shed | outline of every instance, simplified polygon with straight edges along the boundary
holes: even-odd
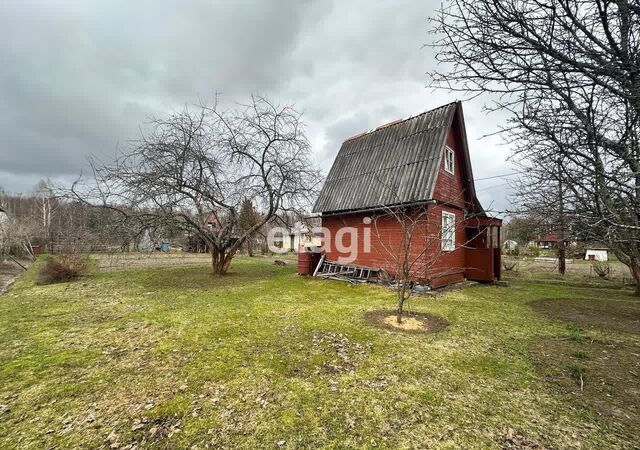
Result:
[[[413,280],[436,287],[464,280],[492,281],[500,278],[500,219],[489,217],[478,201],[475,190],[461,102],[454,102],[414,116],[387,124],[348,139],[342,144],[314,207],[314,212],[321,214],[323,229],[332,237],[323,239],[323,251],[327,259],[350,262],[357,265],[384,269],[393,276],[397,276],[397,251],[404,230],[400,222],[392,220],[382,220],[371,225],[371,216],[383,216],[388,210],[403,210],[410,218],[419,209],[427,212],[427,219],[410,251],[415,260],[409,274]],[[345,243],[346,227],[354,231]],[[365,244],[368,235],[371,243]],[[343,251],[350,243],[351,249]]]
[[[585,260],[608,261],[608,248],[600,246],[586,246],[585,251]]]

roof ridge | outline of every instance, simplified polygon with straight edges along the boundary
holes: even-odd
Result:
[[[438,175],[438,168],[447,134],[461,102],[455,101],[401,120],[392,122],[365,133],[344,142],[335,158],[324,185],[313,207],[314,212],[342,211],[360,209],[380,205],[392,204],[398,196],[403,201],[427,201],[433,194],[433,187]],[[384,185],[388,182],[398,186],[397,195],[392,196]]]
[[[392,121],[378,126],[368,131],[363,132],[347,138],[342,142],[344,143],[353,140],[380,130],[395,126],[407,121],[421,116],[427,114],[432,113],[438,110],[443,108],[448,107],[459,102],[457,99],[453,101],[448,103],[429,110],[424,111],[420,113],[403,118]]]

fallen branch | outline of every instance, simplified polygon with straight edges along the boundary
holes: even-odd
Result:
[[[15,263],[19,266],[25,271],[27,271],[28,268],[23,265],[14,258],[13,257],[9,255],[9,258]]]

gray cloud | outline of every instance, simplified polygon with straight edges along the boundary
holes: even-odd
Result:
[[[252,92],[259,92],[283,102],[292,102],[304,112],[316,162],[326,172],[343,139],[392,120],[414,114],[454,100],[452,94],[425,89],[425,72],[435,65],[433,51],[422,46],[429,38],[427,19],[439,2],[401,0],[393,3],[363,1],[304,2],[289,0],[276,3],[257,1],[170,2],[161,0],[133,2],[43,1],[2,2],[0,12],[0,186],[13,191],[24,191],[42,177],[72,179],[83,167],[89,153],[108,159],[119,144],[137,136],[139,127],[151,115],[157,115],[221,91],[226,101],[241,101]],[[494,131],[501,117],[485,117],[478,100],[464,104],[476,178],[511,172],[504,161],[509,149],[500,146],[497,137],[478,141],[479,136]],[[482,203],[492,202],[502,209],[506,204],[504,189],[477,182]],[[504,180],[491,180],[494,186]]]

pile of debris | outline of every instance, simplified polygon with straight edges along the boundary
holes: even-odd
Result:
[[[319,278],[346,281],[352,283],[378,283],[388,286],[392,289],[398,289],[398,284],[396,280],[383,269],[349,264],[328,260],[323,255],[312,276]],[[415,293],[425,293],[431,291],[431,287],[411,281],[409,289]]]

